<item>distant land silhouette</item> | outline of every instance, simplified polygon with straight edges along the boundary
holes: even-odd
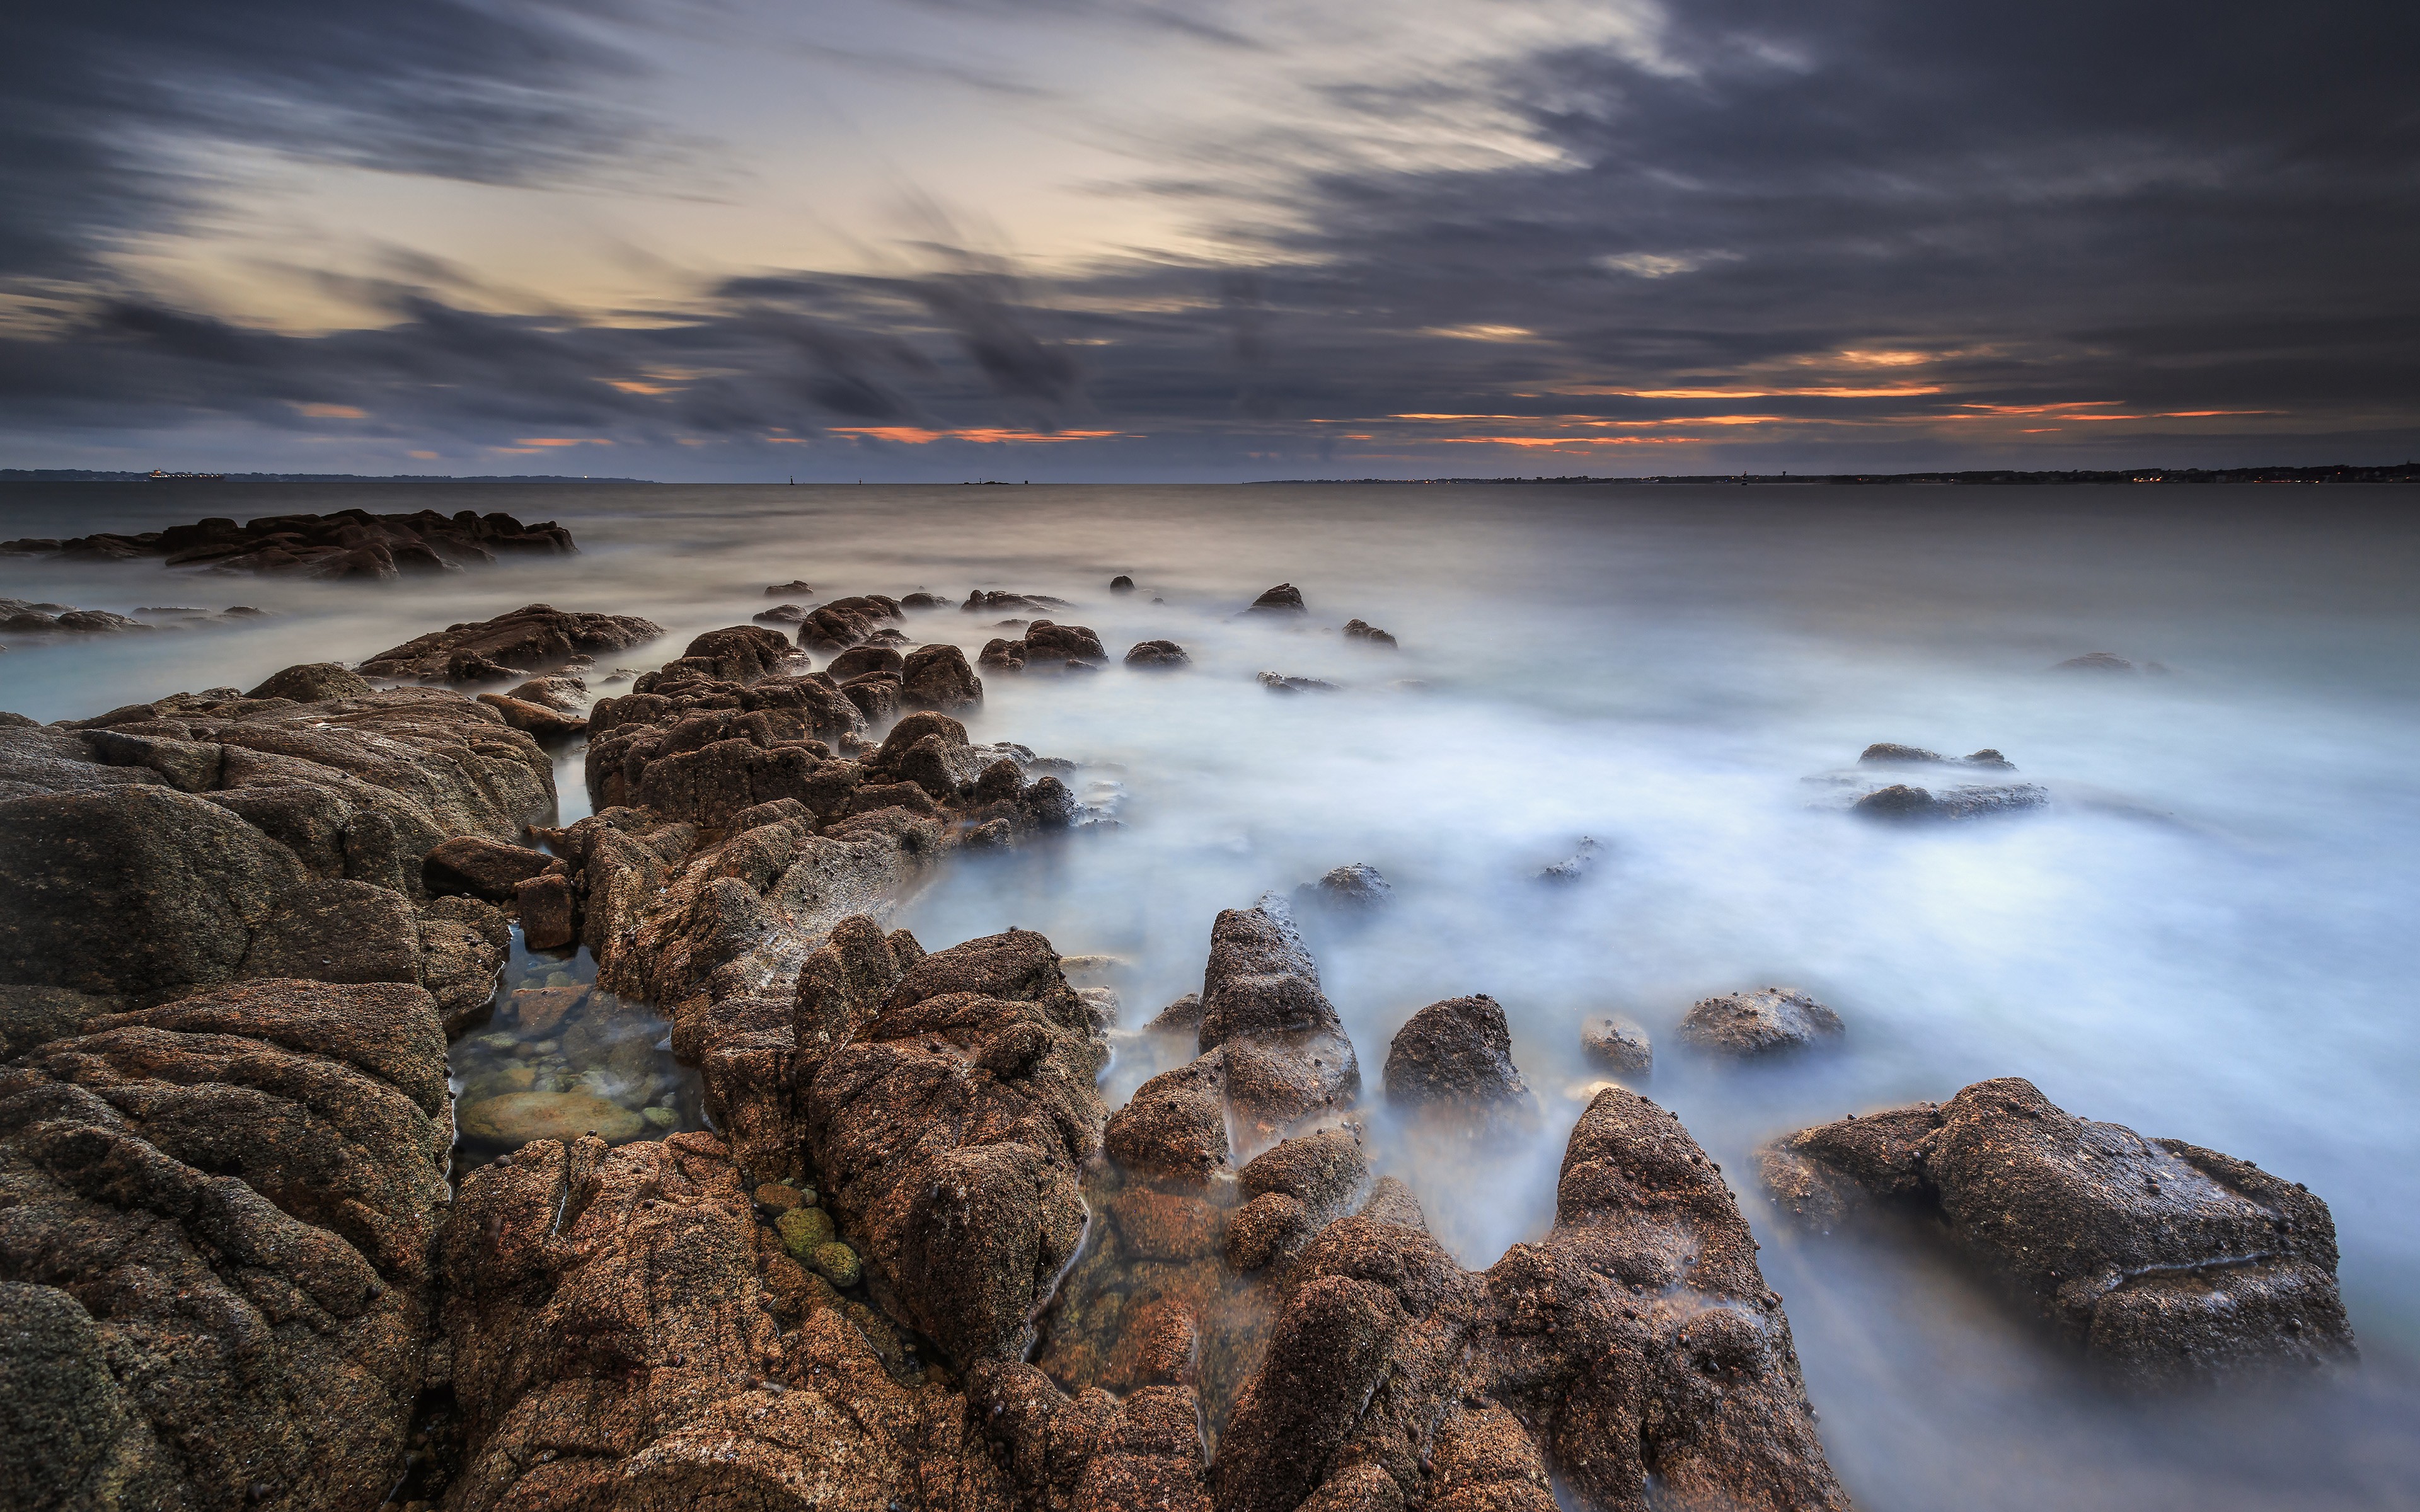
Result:
[[[208,473],[59,469],[0,469],[0,482],[73,482],[194,481],[250,483],[277,482],[310,483],[346,482],[426,484],[438,483],[496,484],[501,483],[603,483],[625,484],[651,483],[656,480],[618,477],[517,474],[496,475],[377,475],[348,473],[263,472]]]
[[[1589,484],[1740,486],[1891,485],[2006,485],[2243,483],[2273,484],[2420,483],[2420,462],[2376,466],[2255,467],[2225,470],[2143,468],[2125,470],[2024,471],[2004,470],[1947,471],[1898,473],[1813,473],[1600,476],[1595,475],[1259,480],[1252,486],[1331,484],[1497,484],[1565,485]]]

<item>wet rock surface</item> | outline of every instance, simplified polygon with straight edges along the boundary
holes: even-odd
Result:
[[[1945,789],[1929,789],[1907,784],[1892,784],[1865,794],[1853,801],[1850,810],[1863,818],[1885,822],[1916,822],[1968,819],[2025,811],[2045,807],[2049,801],[2048,792],[2035,783],[2013,783],[1993,785],[1972,784]]]
[[[537,603],[483,622],[458,624],[423,636],[365,659],[355,670],[362,674],[438,683],[499,682],[565,666],[578,658],[628,649],[662,637],[662,628],[637,617],[561,610]]]
[[[295,1509],[376,1505],[400,1474],[411,1414],[425,1380],[435,1299],[429,1259],[448,1199],[443,1173],[452,1134],[442,1029],[433,1001],[418,988],[260,980],[143,1011],[98,1016],[0,1070],[0,1385],[19,1444],[10,1501],[18,1506],[262,1506]]]
[[[459,695],[418,688],[310,702],[186,694],[117,710],[72,729],[0,730],[0,777],[17,795],[0,801],[0,980],[152,1002],[249,976],[419,983],[436,993],[449,1016],[485,999],[503,949],[487,918],[430,903],[422,857],[452,838],[502,848],[552,805],[551,764],[533,742]]]
[[[1190,656],[1179,643],[1166,640],[1152,640],[1139,642],[1130,647],[1124,659],[1125,665],[1139,668],[1172,668],[1189,663]]]
[[[1702,1052],[1728,1057],[1745,1057],[1805,1049],[1840,1037],[1845,1027],[1838,1014],[1805,993],[1786,987],[1768,987],[1700,999],[1683,1017],[1677,1030],[1683,1041]]]
[[[1249,607],[1249,612],[1264,614],[1297,614],[1306,612],[1305,601],[1299,590],[1290,583],[1281,583],[1265,591],[1257,597]]]
[[[1755,1242],[1718,1175],[1671,1115],[1620,1088],[1596,1097],[1573,1133],[1562,1165],[1555,1228],[1543,1243],[1516,1245],[1487,1273],[1464,1273],[1423,1229],[1415,1205],[1382,1189],[1363,1211],[1322,1229],[1286,1271],[1264,1356],[1242,1391],[1210,1473],[1215,1505],[1246,1511],[1416,1504],[1551,1508],[1550,1478],[1585,1506],[1847,1507],[1821,1453],[1785,1318],[1754,1262]]]
[[[1388,1103],[1431,1118],[1444,1118],[1480,1127],[1535,1128],[1538,1104],[1512,1060],[1509,1025],[1503,1008],[1490,996],[1482,995],[1441,1000],[1418,1011],[1394,1036],[1384,1069],[1383,1081]]]
[[[1857,1220],[1878,1203],[1932,1215],[1978,1269],[2050,1324],[2118,1382],[2146,1389],[2220,1380],[2280,1366],[2305,1367],[2352,1358],[2354,1346],[2336,1285],[2336,1234],[2326,1203],[2299,1186],[2216,1151],[2068,1115],[2023,1078],[1977,1082],[1943,1103],[1923,1103],[1802,1131],[1776,1144],[1763,1156],[1763,1175],[1777,1202],[1806,1225],[1826,1230]]]
[[[1076,1173],[1099,1149],[1104,1113],[1094,1081],[1107,1051],[1042,935],[1012,930],[904,964],[870,944],[855,976],[873,1006],[846,1041],[823,1058],[803,1096],[808,1148],[835,1213],[912,1322],[961,1361],[1019,1358],[1030,1339],[1031,1320],[1077,1250],[1087,1222]]]
[[[1595,1019],[1583,1026],[1580,1038],[1583,1054],[1590,1065],[1601,1071],[1619,1075],[1645,1076],[1652,1072],[1652,1045],[1645,1029],[1632,1022],[1608,1018]]]
[[[219,517],[155,532],[102,533],[70,539],[23,539],[0,543],[0,552],[72,561],[162,559],[170,566],[199,568],[221,574],[265,574],[327,579],[393,579],[406,573],[443,571],[496,563],[500,556],[569,554],[578,550],[568,531],[552,521],[526,524],[504,513],[443,515],[432,510],[383,516],[351,508],[324,516],[302,514],[259,517],[241,523]]]
[[[1885,742],[1869,745],[1858,757],[1859,764],[1903,765],[1955,765],[1995,770],[2014,770],[2014,764],[1996,749],[1986,748],[1962,757],[1947,757],[1925,748]]]
[[[1373,865],[1356,862],[1331,869],[1314,883],[1295,888],[1295,901],[1298,909],[1313,909],[1340,916],[1373,915],[1392,902],[1393,887]]]
[[[1349,1107],[1359,1089],[1358,1062],[1335,1010],[1321,989],[1317,964],[1282,903],[1271,895],[1249,909],[1225,910],[1216,918],[1204,980],[1197,1043],[1201,1051],[1223,1050],[1227,1096],[1240,1130],[1251,1145],[1266,1144],[1299,1121]]]
[[[1388,649],[1398,649],[1398,641],[1394,636],[1356,617],[1347,621],[1341,633],[1346,638],[1371,646]]]

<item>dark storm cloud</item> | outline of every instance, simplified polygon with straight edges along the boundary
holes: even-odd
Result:
[[[893,279],[800,273],[737,280],[700,294],[683,317],[638,322],[473,314],[462,276],[397,264],[383,328],[311,336],[263,334],[125,300],[93,310],[63,339],[0,340],[0,408],[26,424],[158,425],[211,414],[297,425],[301,405],[352,405],[397,436],[424,427],[476,441],[533,433],[750,437],[838,425],[1073,425],[1141,435],[1127,467],[1223,465],[1249,453],[1351,459],[1446,436],[1425,414],[1513,417],[1475,429],[1518,436],[1582,417],[1637,425],[1642,442],[1524,471],[1653,471],[1652,424],[1746,413],[1778,422],[1688,432],[1813,463],[1938,465],[1960,455],[1956,416],[2095,403],[2107,414],[2264,410],[2194,446],[2236,460],[2281,460],[2287,432],[2402,447],[2420,428],[2420,108],[2404,77],[2420,23],[2401,8],[2123,7],[1875,4],[1694,3],[1673,14],[1655,66],[1581,47],[1329,92],[1332,112],[1383,123],[1513,116],[1550,160],[1474,169],[1341,166],[1332,142],[1275,130],[1192,145],[1176,194],[1280,208],[1222,229],[1264,250],[1231,268],[1142,260],[1020,285],[1001,259],[933,247],[939,273]],[[310,43],[326,66],[229,72],[289,101],[233,116],[250,141],[318,113],[348,125],[334,149],[508,182],[576,168],[624,127],[566,105],[570,81],[624,66],[541,10],[473,72],[450,74],[414,49]],[[2067,443],[2183,457],[2157,424],[2073,421],[2073,409],[2042,422]],[[475,102],[487,125],[409,141],[408,110],[422,96]],[[101,185],[134,183],[134,215],[167,203],[132,150],[112,145]],[[1157,9],[1060,0],[1056,9],[1167,23]],[[36,172],[84,181],[66,147]],[[1623,391],[1719,390],[1703,400]],[[437,7],[464,26],[505,23]]]
[[[212,149],[233,144],[318,160],[501,184],[530,183],[589,172],[632,140],[638,123],[627,112],[600,103],[601,85],[628,81],[638,70],[633,59],[593,39],[579,24],[621,11],[620,0],[550,0],[499,7],[470,0],[420,0],[375,6],[304,0],[81,0],[12,8],[0,55],[0,275],[79,276],[115,238],[170,225],[212,187],[200,162]]]

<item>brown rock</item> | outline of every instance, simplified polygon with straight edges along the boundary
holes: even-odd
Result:
[[[441,894],[464,893],[495,902],[514,900],[521,883],[543,872],[554,862],[546,853],[472,836],[460,836],[438,845],[422,858],[422,878],[430,891]]]
[[[1652,1070],[1652,1045],[1646,1031],[1637,1024],[1607,1018],[1585,1024],[1580,1034],[1583,1055],[1595,1068],[1619,1075],[1647,1076]]]
[[[903,665],[901,698],[907,707],[948,712],[978,705],[983,699],[983,685],[966,660],[963,651],[953,644],[923,645],[908,655]]]
[[[397,1479],[423,1374],[431,1295],[427,1264],[447,1196],[443,1171],[449,1140],[443,1039],[431,1000],[416,988],[265,981],[97,1020],[0,1071],[0,1199],[9,1220],[0,1249],[0,1304],[8,1316],[0,1362],[19,1438],[8,1452],[13,1505],[262,1506],[289,1509],[377,1505]]]
[[[805,1095],[809,1148],[830,1204],[869,1267],[897,1295],[910,1320],[961,1360],[1017,1357],[1031,1337],[1030,1320],[1075,1251],[1086,1223],[1075,1172],[1098,1149],[1103,1117],[1094,1078],[1106,1056],[1044,937],[1015,930],[925,957],[913,964],[851,1040],[825,1057]]]
[[[423,636],[366,659],[357,669],[362,674],[433,681],[464,681],[491,674],[476,667],[535,670],[559,667],[579,656],[622,651],[662,636],[663,630],[650,622],[633,617],[566,611],[538,603],[484,622],[458,625]]]
[[[2057,1329],[2115,1381],[2141,1389],[2223,1380],[2284,1365],[2304,1367],[2353,1357],[2353,1343],[2335,1283],[2335,1234],[2326,1203],[2303,1189],[2216,1151],[2071,1117],[2021,1078],[2003,1078],[1971,1085],[1944,1104],[1924,1103],[1804,1131],[1782,1141],[1765,1157],[1766,1182],[1802,1220],[1828,1228],[1880,1199],[1938,1213],[1976,1264]]]
[[[529,949],[544,950],[560,949],[573,945],[579,936],[576,899],[569,876],[549,872],[522,880],[516,892],[517,908]]]
[[[1684,1041],[1703,1051],[1733,1057],[1747,1057],[1802,1048],[1840,1036],[1845,1028],[1837,1013],[1801,991],[1780,987],[1767,988],[1701,999],[1682,1020],[1678,1033]]]
[[[1384,1084],[1390,1103],[1481,1121],[1504,1119],[1534,1123],[1537,1104],[1511,1058],[1509,1026],[1502,1007],[1486,995],[1438,1001],[1418,1011],[1394,1037],[1384,1071]]]

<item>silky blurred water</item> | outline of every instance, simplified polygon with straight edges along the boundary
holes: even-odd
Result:
[[[1649,1095],[1674,1109],[1731,1175],[1789,1311],[1835,1465],[1866,1507],[2420,1506],[2420,1119],[2412,1110],[2420,1033],[2411,1003],[2420,865],[2420,491],[2384,488],[790,487],[84,485],[0,487],[0,535],[56,534],[302,510],[500,509],[569,525],[583,554],[420,583],[318,585],[194,577],[151,564],[0,563],[0,595],[98,608],[260,606],[272,619],[44,645],[9,637],[0,706],[54,719],[183,688],[252,682],[296,660],[360,659],[427,629],[536,601],[653,617],[669,637],[618,661],[641,669],[768,606],[764,585],[803,577],[813,595],[1003,588],[1060,594],[1110,648],[1173,638],[1194,657],[1178,672],[991,676],[972,733],[1082,760],[1118,783],[1117,823],[1016,855],[956,860],[901,917],[931,949],[1013,924],[1047,932],[1063,951],[1114,953],[1128,1029],[1199,981],[1214,913],[1362,860],[1393,881],[1394,907],[1358,930],[1310,918],[1326,983],[1360,1052],[1376,1162],[1415,1187],[1440,1235],[1474,1267],[1547,1227],[1560,1145],[1591,1084],[1575,1041],[1582,1018],[1614,1012],[1644,1023],[1659,1046]],[[1751,1182],[1755,1145],[1794,1127],[2014,1073],[2073,1112],[2224,1149],[2311,1187],[2334,1207],[2363,1367],[2328,1382],[2146,1407],[2106,1400],[2026,1325],[1909,1236],[1803,1240],[1783,1229]],[[1502,1155],[1417,1146],[1374,1104],[1388,1037],[1420,1005],[1478,991],[1500,999],[1548,1119],[1535,1145]],[[1882,739],[1954,752],[1996,746],[2054,796],[2043,813],[1931,828],[1876,828],[1817,807],[1808,782]],[[1809,989],[1849,1022],[1838,1051],[1742,1071],[1692,1063],[1669,1032],[1696,997],[1769,982]],[[915,615],[910,636],[980,648],[999,615]],[[1128,1033],[1107,1077],[1113,1106],[1169,1054]],[[2164,677],[2052,673],[2052,663],[2096,649],[2173,669]],[[1274,582],[1299,585],[1311,610],[1296,625],[1234,617]],[[1533,880],[1589,836],[1603,847],[1587,881],[1558,889]],[[1252,680],[1263,670],[1333,680],[1342,692],[1274,696]],[[1396,634],[1392,654],[1339,636],[1349,616]]]

